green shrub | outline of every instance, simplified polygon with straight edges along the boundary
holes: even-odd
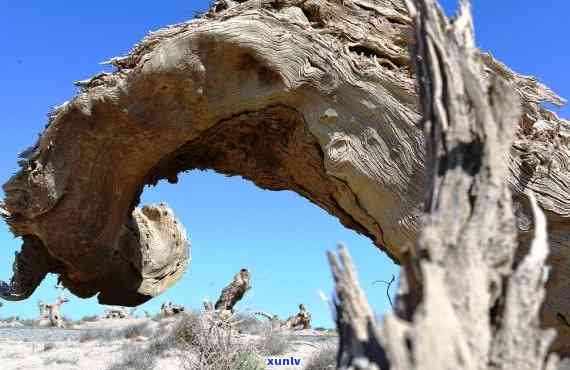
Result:
[[[261,370],[265,369],[264,362],[253,352],[249,352],[246,351],[242,352],[238,352],[235,357],[233,363],[232,370]]]

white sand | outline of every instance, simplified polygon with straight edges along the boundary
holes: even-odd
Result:
[[[112,364],[122,360],[126,348],[136,346],[144,346],[150,343],[147,338],[90,340],[82,343],[78,340],[59,341],[51,342],[57,337],[49,338],[50,342],[32,338],[20,340],[0,336],[0,370],[66,370],[70,369],[93,370],[104,370]],[[287,353],[276,357],[287,358],[291,357],[300,358],[305,366],[313,355],[327,342],[332,344],[337,340],[331,337],[330,339],[316,338],[323,333],[313,331],[285,332],[289,339],[290,347]],[[119,329],[138,324],[147,323],[156,329],[160,326],[170,325],[175,319],[164,319],[158,323],[146,318],[141,319],[110,319],[88,322],[76,327],[76,337],[83,331],[95,329]],[[165,352],[155,361],[154,370],[173,370],[182,369],[182,359],[185,354],[176,349]],[[260,340],[259,336],[247,334],[236,334],[235,340],[245,343]],[[275,366],[267,369],[294,370],[299,370],[304,367]]]

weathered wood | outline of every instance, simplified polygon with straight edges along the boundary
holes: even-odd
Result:
[[[185,311],[185,307],[181,305],[177,304],[173,304],[171,301],[167,301],[169,302],[166,302],[161,305],[160,312],[163,317],[171,317],[175,315],[179,314]]]
[[[283,330],[303,330],[311,328],[311,321],[312,317],[311,313],[307,310],[304,304],[300,304],[298,313],[289,317],[285,320],[281,320],[277,315],[273,315],[263,312],[255,312],[254,315],[258,315],[264,317],[269,320],[271,328],[276,331]]]
[[[378,370],[391,369],[385,351],[380,345],[380,333],[376,327],[374,315],[363,291],[359,286],[357,274],[347,250],[342,244],[339,248],[340,262],[333,253],[328,252],[328,257],[335,283],[335,318],[337,329],[339,333],[339,351],[337,359],[338,369],[361,369]]]
[[[242,299],[245,294],[251,287],[251,273],[243,267],[234,277],[232,281],[223,289],[218,300],[216,301],[215,306],[216,310],[233,312],[234,306]]]
[[[291,316],[286,320],[284,324],[285,328],[290,329],[294,329],[302,330],[311,328],[311,319],[312,317],[310,312],[306,308],[303,304],[299,304],[299,311],[296,315]]]
[[[356,274],[345,249],[340,249],[341,264],[329,253],[336,286],[338,323],[341,340],[338,367],[342,369],[477,369],[553,369],[558,362],[554,356],[547,361],[548,349],[555,335],[554,331],[540,329],[539,312],[544,296],[544,269],[549,249],[546,236],[546,219],[533,195],[529,193],[536,231],[529,250],[517,261],[517,233],[510,188],[507,182],[509,153],[520,114],[520,105],[512,84],[494,72],[482,79],[484,61],[479,50],[475,48],[473,25],[468,2],[462,1],[459,15],[450,23],[435,0],[409,0],[408,5],[416,26],[416,43],[414,53],[426,134],[428,161],[426,219],[416,245],[409,250],[402,279],[406,290],[399,300],[399,311],[405,318],[388,313],[380,334],[364,295],[358,286]]]
[[[426,143],[419,125],[421,112],[409,48],[414,39],[413,24],[402,0],[263,0],[235,1],[219,0],[198,19],[161,29],[142,40],[128,55],[108,61],[117,69],[77,83],[81,93],[51,112],[47,127],[36,144],[21,154],[21,169],[4,187],[6,198],[0,210],[16,236],[36,237],[45,253],[31,259],[25,251],[16,261],[12,284],[0,285],[0,294],[6,299],[26,299],[47,271],[60,274],[63,285],[82,298],[97,295],[106,304],[136,305],[163,292],[181,276],[189,262],[185,232],[169,209],[165,217],[158,217],[167,206],[136,209],[142,190],[163,179],[175,183],[179,172],[196,169],[210,169],[228,175],[240,175],[265,189],[294,191],[338,218],[343,225],[363,234],[397,261],[403,261],[407,246],[417,243],[425,187]],[[556,318],[570,316],[570,248],[570,191],[563,185],[569,182],[568,123],[539,105],[545,101],[562,105],[563,101],[535,79],[517,74],[484,53],[479,76],[498,74],[514,84],[523,112],[510,156],[509,181],[515,196],[520,241],[528,247],[533,233],[532,213],[526,193],[533,193],[547,214],[552,251],[552,274],[542,322],[558,327],[566,338],[570,338],[570,329]],[[556,349],[570,353],[569,340],[558,342]]]
[[[105,309],[105,313],[103,317],[106,319],[127,319],[131,317],[133,312],[134,311],[130,311],[127,307],[110,307]]]
[[[55,302],[51,304],[47,304],[42,301],[38,301],[39,315],[38,325],[42,327],[49,327],[64,328],[65,324],[60,312],[61,306],[65,303],[69,302],[69,300],[63,297],[59,297]]]

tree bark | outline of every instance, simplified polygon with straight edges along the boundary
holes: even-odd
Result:
[[[165,204],[136,208],[144,187],[165,180],[176,183],[178,172],[208,168],[227,175],[240,175],[264,189],[294,191],[338,218],[343,225],[367,236],[398,263],[417,240],[422,217],[425,183],[426,148],[419,121],[422,113],[408,47],[415,41],[412,20],[401,0],[219,0],[200,18],[153,32],[134,47],[128,55],[108,61],[117,69],[77,83],[80,93],[51,112],[47,126],[37,143],[21,155],[21,170],[4,185],[6,199],[0,210],[15,235],[37,238],[43,257],[18,258],[11,284],[0,285],[2,298],[26,299],[47,271],[58,273],[64,285],[81,298],[98,294],[102,303],[134,306],[161,293],[181,277],[190,259],[185,231]],[[482,54],[484,66],[477,71],[482,78],[497,74],[514,84],[523,112],[510,155],[508,180],[514,194],[520,242],[528,248],[535,228],[527,193],[533,193],[548,217],[553,269],[542,321],[559,329],[562,337],[570,338],[570,330],[556,318],[570,314],[569,236],[570,194],[564,184],[570,182],[566,168],[570,156],[568,123],[539,105],[545,101],[562,105],[563,101],[534,78],[518,75],[488,55]],[[569,341],[558,341],[555,349],[570,353]],[[25,266],[39,266],[24,274]]]
[[[397,303],[399,317],[392,313],[388,314],[381,329],[376,326],[371,310],[358,284],[356,275],[346,249],[340,248],[340,264],[334,254],[329,254],[337,291],[337,318],[341,341],[338,366],[342,369],[506,369],[555,369],[557,357],[547,358],[548,349],[555,335],[553,330],[542,330],[539,326],[539,312],[544,296],[544,270],[549,248],[546,235],[546,220],[533,195],[529,195],[534,213],[535,235],[528,251],[517,261],[517,234],[510,189],[507,182],[508,158],[520,112],[520,104],[511,83],[495,73],[483,78],[484,61],[479,50],[475,48],[473,25],[468,1],[462,1],[459,15],[450,23],[436,0],[409,0],[408,6],[416,27],[416,42],[414,52],[428,151],[426,218],[417,243],[404,259],[407,268],[403,270],[403,292]]]
[[[233,312],[233,307],[242,299],[245,294],[251,287],[251,275],[247,269],[241,269],[234,277],[232,281],[223,289],[218,300],[216,301],[215,305],[215,309],[223,311],[229,311]]]

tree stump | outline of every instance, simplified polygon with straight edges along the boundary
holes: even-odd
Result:
[[[358,283],[356,273],[345,248],[339,249],[340,263],[333,253],[329,255],[336,286],[337,323],[341,340],[338,365],[339,369],[450,369],[504,369],[531,370],[555,368],[557,361],[555,355],[546,360],[549,347],[555,335],[554,331],[540,329],[539,314],[545,292],[545,264],[549,250],[546,234],[546,219],[533,195],[528,194],[534,214],[535,234],[528,250],[518,251],[517,233],[510,188],[507,179],[509,168],[508,157],[520,115],[520,102],[513,85],[494,72],[482,79],[485,64],[479,50],[475,48],[473,25],[468,2],[462,0],[460,14],[450,23],[435,0],[414,0],[407,3],[416,26],[416,41],[414,53],[426,134],[428,162],[427,193],[425,205],[426,219],[416,245],[410,248],[403,259],[402,290],[397,298],[396,313],[388,314],[381,329],[376,325],[372,312]]]

